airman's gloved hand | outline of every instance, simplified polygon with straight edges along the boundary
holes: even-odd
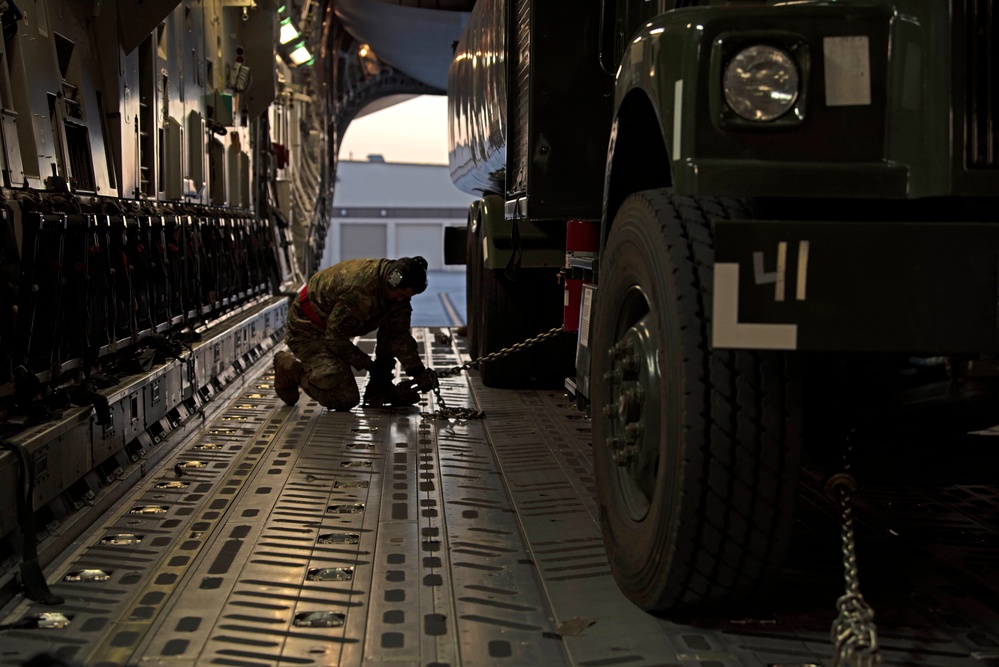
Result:
[[[415,389],[393,384],[391,381],[379,382],[372,380],[367,384],[362,404],[367,407],[398,406],[409,406],[414,405],[420,401],[420,395]]]
[[[412,381],[420,392],[428,392],[437,388],[439,384],[436,374],[433,370],[424,368],[414,373]]]

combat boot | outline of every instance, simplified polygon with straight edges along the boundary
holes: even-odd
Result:
[[[302,363],[291,353],[283,350],[275,354],[274,360],[275,380],[274,384],[277,395],[288,405],[295,405],[299,398],[299,382],[304,369]]]
[[[367,407],[373,407],[394,406],[401,407],[415,405],[420,399],[419,393],[414,390],[402,390],[390,381],[369,381],[365,390],[363,405]]]

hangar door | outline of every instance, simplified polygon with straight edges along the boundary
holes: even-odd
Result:
[[[394,257],[400,257],[421,255],[427,260],[429,270],[440,270],[444,269],[443,260],[443,229],[440,223],[409,223],[396,225],[396,247]]]
[[[378,223],[365,223],[357,224],[348,223],[340,225],[340,252],[339,261],[360,258],[381,258],[386,256],[385,251],[387,247],[387,225]]]

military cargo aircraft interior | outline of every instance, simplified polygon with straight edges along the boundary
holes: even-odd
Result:
[[[251,667],[399,665],[410,667],[823,667],[999,665],[999,82],[994,0],[79,0],[0,0],[0,665],[16,667]],[[364,202],[335,208],[334,194],[379,169],[347,173],[339,148],[352,122],[420,95],[447,99],[447,184],[470,199],[456,224],[445,203]],[[391,314],[356,319],[365,298]],[[363,263],[369,294],[345,283]],[[321,384],[334,374],[347,399]]]

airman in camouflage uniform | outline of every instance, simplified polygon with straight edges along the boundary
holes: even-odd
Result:
[[[427,263],[423,257],[395,259],[359,259],[347,260],[314,274],[289,309],[285,341],[291,352],[282,351],[275,355],[275,387],[279,397],[289,405],[297,403],[300,388],[324,407],[335,410],[349,410],[360,403],[359,390],[351,368],[370,371],[365,405],[413,405],[420,399],[416,391],[403,391],[392,383],[397,358],[420,391],[428,391],[436,386],[436,376],[424,366],[410,328],[412,295],[425,291]],[[352,343],[352,338],[369,333],[377,329],[375,360]]]

